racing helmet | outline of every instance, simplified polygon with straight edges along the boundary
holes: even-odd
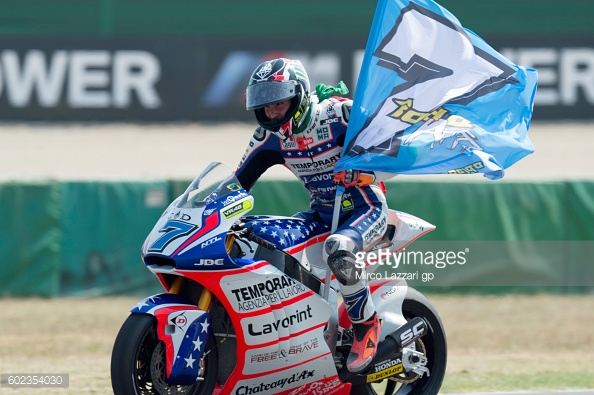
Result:
[[[270,131],[283,140],[292,137],[292,131],[297,129],[306,120],[310,102],[310,82],[301,61],[281,58],[263,62],[255,69],[250,78],[246,91],[246,110],[254,110],[257,121],[260,126]],[[264,107],[289,99],[291,100],[290,106],[283,119],[271,119],[266,116]]]

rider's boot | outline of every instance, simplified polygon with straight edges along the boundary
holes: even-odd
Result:
[[[356,257],[352,251],[355,249],[353,241],[340,234],[333,234],[326,241],[324,250],[328,265],[338,280],[340,289],[349,318],[353,325],[353,344],[347,360],[347,369],[352,372],[360,372],[367,368],[375,356],[377,349],[377,343],[379,339],[380,328],[378,316],[375,310],[366,281],[365,268],[357,266]]]
[[[347,359],[347,369],[352,372],[357,373],[363,371],[369,366],[376,354],[380,331],[379,315],[374,311],[371,299],[369,297],[369,290],[366,286],[364,289],[351,295],[344,295],[344,302],[352,322],[353,343]],[[367,310],[372,309],[371,317],[366,320],[357,321],[353,320],[354,311],[357,305],[367,307]]]

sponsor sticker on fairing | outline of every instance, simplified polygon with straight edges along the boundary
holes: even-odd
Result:
[[[315,370],[308,370],[306,369],[292,374],[289,372],[285,373],[284,377],[280,375],[276,375],[277,379],[275,381],[272,377],[265,381],[253,383],[247,383],[244,385],[240,385],[235,391],[235,395],[271,394],[275,394],[280,392],[284,389],[291,388],[294,383],[298,383],[304,381],[310,381],[319,378],[315,374]]]
[[[322,301],[316,294],[289,305],[281,305],[278,309],[255,316],[248,317],[241,319],[241,327],[244,334],[245,340],[248,345],[262,344],[273,341],[277,341],[281,338],[291,336],[298,333],[314,331],[318,327],[326,323],[330,315],[332,310],[330,306]]]
[[[303,385],[290,392],[289,395],[317,395],[332,394],[343,384],[338,377],[335,377],[322,380],[318,380],[315,382]]]
[[[234,195],[230,195],[225,198],[226,199],[221,202],[224,206],[227,206],[249,195],[247,192],[241,191],[239,192],[238,192]]]
[[[259,276],[247,278],[240,282],[224,283],[222,287],[234,309],[238,312],[242,313],[254,311],[287,301],[309,290],[301,283],[283,274],[278,276]]]
[[[312,308],[308,303],[307,306],[301,308],[297,308],[285,317],[276,319],[276,316],[268,317],[261,317],[256,321],[252,321],[247,323],[248,334],[253,337],[264,336],[268,334],[272,334],[274,332],[279,332],[284,329],[289,329],[297,326],[306,327],[306,322],[313,320]]]
[[[271,364],[276,365],[282,364],[291,365],[296,365],[302,363],[315,357],[330,352],[324,340],[314,332],[311,331],[304,334],[293,337],[289,340],[260,348],[250,348],[246,350],[245,359],[246,363],[243,369],[243,374],[251,374],[264,373],[270,370]]]
[[[247,211],[251,209],[252,205],[250,201],[246,200],[229,208],[222,211],[222,213],[226,219],[229,219]]]

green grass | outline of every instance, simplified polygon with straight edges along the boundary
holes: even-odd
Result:
[[[463,373],[447,374],[444,380],[441,391],[443,393],[483,392],[506,391],[547,390],[588,389],[594,388],[594,372],[585,370],[582,372],[542,372],[531,374],[515,374],[511,372],[508,374],[497,374],[493,373],[475,374]]]

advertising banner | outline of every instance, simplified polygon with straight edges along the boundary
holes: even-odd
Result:
[[[253,121],[252,113],[245,111],[244,98],[245,87],[252,71],[264,60],[279,57],[299,58],[306,68],[313,86],[321,82],[331,85],[343,80],[350,89],[353,97],[367,37],[363,35],[352,36],[309,38],[288,40],[277,38],[261,40],[250,39],[158,38],[145,37],[141,38],[0,38],[0,121],[70,121],[165,122],[188,121],[208,122],[231,121]],[[537,69],[539,73],[539,84],[536,96],[533,120],[570,119],[594,119],[594,40],[592,36],[539,36],[484,36],[486,41],[514,63]]]

